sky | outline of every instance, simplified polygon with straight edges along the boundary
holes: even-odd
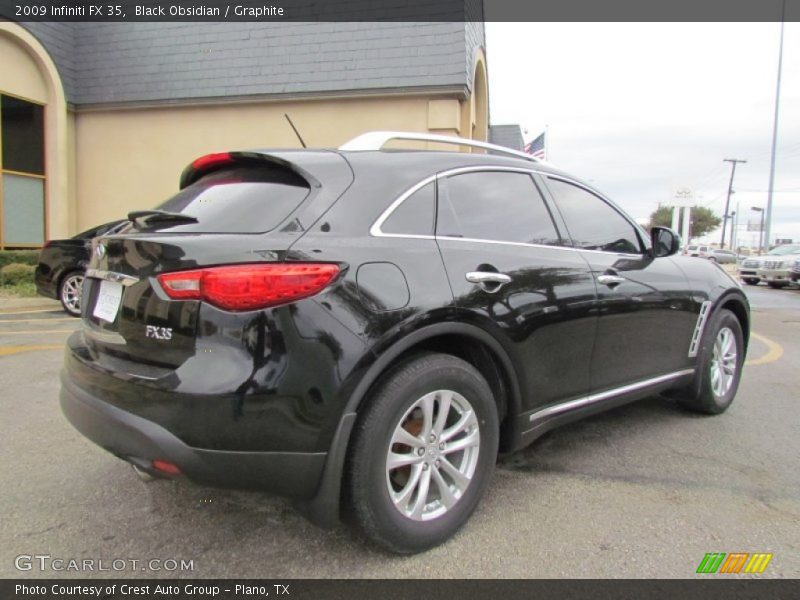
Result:
[[[757,233],[745,233],[745,221],[760,218],[750,206],[766,207],[775,100],[780,23],[486,23],[491,124],[520,123],[527,143],[547,128],[548,161],[598,188],[638,220],[645,220],[661,203],[668,204],[677,187],[693,189],[698,205],[710,207],[719,217],[723,214],[731,167],[723,158],[747,159],[748,163],[737,165],[730,211],[740,208],[740,244],[757,246]],[[772,237],[800,240],[800,23],[785,24],[782,86],[773,205]],[[720,241],[721,227],[701,240]]]

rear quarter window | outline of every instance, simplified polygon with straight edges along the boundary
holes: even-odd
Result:
[[[212,172],[182,190],[159,206],[159,210],[183,213],[195,217],[198,222],[159,226],[159,231],[198,233],[265,233],[274,229],[298,207],[309,194],[310,188],[307,182],[297,174],[284,169],[244,167],[233,167]]]

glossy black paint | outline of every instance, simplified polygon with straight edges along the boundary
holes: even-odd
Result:
[[[550,173],[553,169],[522,160],[485,155],[429,152],[380,152],[270,151],[271,164],[288,163],[315,186],[307,199],[270,234],[182,234],[165,229],[108,236],[94,241],[106,247],[103,258],[93,257],[90,267],[136,278],[125,290],[120,311],[112,324],[91,315],[101,280],[87,278],[82,329],[69,338],[62,401],[68,416],[78,414],[76,427],[116,454],[139,461],[165,457],[152,454],[178,446],[191,467],[184,471],[194,479],[214,482],[209,454],[235,462],[237,453],[263,454],[266,461],[307,465],[293,470],[291,486],[255,476],[256,462],[236,471],[243,485],[257,485],[306,499],[308,511],[317,521],[330,523],[338,507],[338,492],[350,430],[373,385],[397,361],[422,350],[448,351],[472,361],[492,385],[503,417],[502,447],[510,451],[532,441],[540,433],[526,424],[527,414],[636,381],[695,366],[687,351],[702,301],[736,308],[747,332],[748,302],[737,284],[714,264],[674,256],[654,258],[644,232],[639,256],[572,248],[562,221],[557,221],[564,243],[553,245],[491,243],[450,238],[369,235],[371,226],[397,197],[428,176],[463,167],[508,168]],[[285,306],[250,312],[227,312],[198,301],[170,301],[156,280],[158,273],[213,265],[285,261],[338,263],[341,275],[320,294]],[[175,440],[162,445],[101,439],[82,408],[80,393],[163,430]],[[512,276],[511,283],[492,293],[466,280],[465,272],[493,270]],[[146,325],[173,329],[171,340],[155,340],[146,336]],[[597,275],[614,272],[625,280],[615,287],[598,284]],[[582,412],[595,411],[635,397],[629,393]],[[102,422],[121,427],[117,413]],[[685,376],[667,385],[687,383]],[[196,177],[188,170],[183,183]],[[217,483],[233,484],[222,476]]]
[[[34,280],[38,294],[51,298],[58,299],[59,286],[64,276],[73,271],[85,271],[90,259],[91,247],[91,239],[104,234],[121,225],[124,221],[114,221],[88,230],[68,239],[50,240],[41,251],[35,273]]]

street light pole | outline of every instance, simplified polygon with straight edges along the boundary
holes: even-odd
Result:
[[[782,2],[781,25],[777,79],[772,142],[769,180],[766,213],[766,228],[764,236],[766,245],[769,248],[771,233],[772,213],[776,155],[779,115],[779,106],[781,86],[782,62],[785,18],[786,0]]]
[[[724,249],[725,245],[725,235],[727,222],[730,217],[729,213],[730,203],[730,198],[733,192],[733,184],[735,173],[737,163],[746,163],[746,160],[736,159],[723,159],[723,162],[730,162],[732,166],[731,174],[723,218],[723,225],[720,249]]]
[[[760,256],[763,252],[763,244],[764,222],[764,216],[765,212],[764,208],[754,206],[750,209],[759,213],[760,213],[759,243],[758,247]]]

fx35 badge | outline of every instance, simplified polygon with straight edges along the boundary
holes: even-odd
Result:
[[[173,331],[172,328],[166,327],[159,327],[150,325],[146,325],[146,337],[151,338],[158,340],[171,340]]]

